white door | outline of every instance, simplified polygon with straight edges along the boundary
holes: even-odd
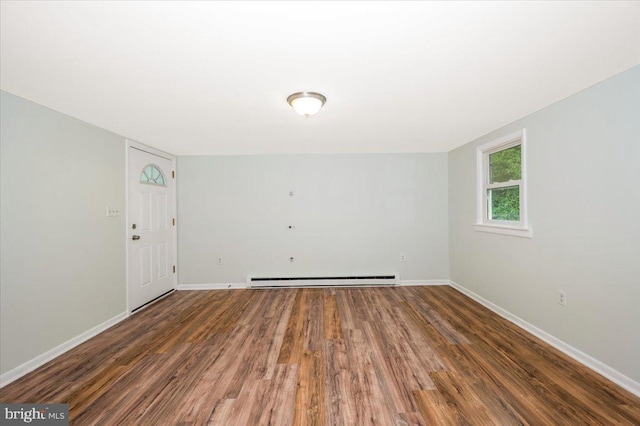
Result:
[[[134,147],[129,147],[128,158],[128,279],[129,309],[134,310],[175,288],[175,243],[173,227],[175,223],[173,216],[174,206],[174,180],[172,176],[173,164],[171,160],[141,150]]]

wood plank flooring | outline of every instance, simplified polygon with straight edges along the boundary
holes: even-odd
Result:
[[[0,402],[69,403],[71,424],[84,425],[371,425],[529,425],[640,424],[640,399],[553,349],[450,287],[428,287],[251,290],[177,292],[0,390]]]

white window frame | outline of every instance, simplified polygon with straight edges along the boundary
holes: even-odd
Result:
[[[526,128],[502,137],[488,143],[476,147],[477,177],[477,221],[473,226],[476,231],[494,233],[519,237],[532,238],[532,231],[528,223],[527,199],[526,146]],[[488,215],[488,190],[492,189],[519,186],[520,216],[520,221],[505,221],[491,220]],[[521,179],[498,183],[489,184],[489,155],[518,145],[521,145]]]

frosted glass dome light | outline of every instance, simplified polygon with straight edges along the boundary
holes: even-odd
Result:
[[[306,117],[309,117],[315,114],[319,111],[326,101],[326,97],[324,95],[314,92],[298,92],[291,95],[287,98],[287,101],[297,113]]]

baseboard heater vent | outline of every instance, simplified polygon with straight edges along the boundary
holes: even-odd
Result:
[[[338,276],[316,277],[248,277],[248,287],[253,288],[272,288],[293,287],[297,288],[302,287],[319,287],[360,286],[392,286],[399,283],[399,277],[396,275],[372,275],[368,276]]]

